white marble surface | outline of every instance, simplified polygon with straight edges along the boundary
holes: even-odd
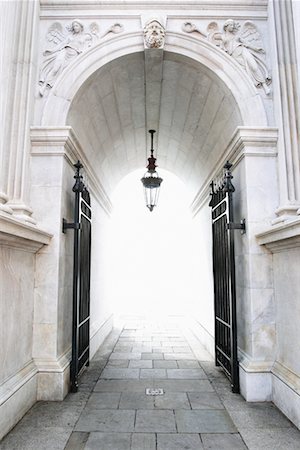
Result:
[[[242,368],[240,371],[240,391],[245,400],[249,402],[264,402],[273,400],[272,389],[272,377],[270,373],[245,373]]]
[[[3,59],[1,110],[11,120],[5,120],[0,149],[1,268],[1,307],[7,320],[3,325],[5,345],[0,356],[5,363],[0,371],[0,381],[12,377],[34,356],[43,372],[39,379],[39,397],[62,398],[67,388],[67,356],[70,339],[71,307],[71,231],[64,237],[61,232],[61,219],[71,214],[72,163],[78,157],[84,161],[91,184],[96,232],[93,236],[92,303],[92,329],[97,342],[101,340],[101,325],[111,314],[106,288],[106,277],[102,270],[106,253],[105,231],[111,206],[107,193],[126,173],[145,164],[146,130],[150,126],[145,117],[153,118],[159,130],[157,143],[159,164],[177,173],[188,182],[193,193],[197,193],[195,210],[200,211],[195,222],[206,236],[197,247],[207,262],[202,275],[203,297],[196,308],[202,327],[213,335],[213,301],[210,250],[209,217],[200,209],[207,201],[208,184],[229,156],[235,165],[236,201],[236,219],[246,217],[247,235],[236,237],[238,280],[239,347],[254,361],[251,373],[243,385],[250,400],[256,387],[261,398],[269,398],[269,373],[263,374],[258,363],[277,360],[291,372],[300,375],[299,353],[293,344],[300,339],[296,319],[300,294],[298,279],[299,253],[293,246],[299,243],[299,231],[282,227],[280,242],[266,249],[256,237],[278,214],[283,222],[299,212],[300,193],[298,152],[299,142],[295,126],[299,118],[299,104],[295,101],[299,80],[291,69],[290,61],[299,61],[299,23],[297,2],[271,2],[268,10],[266,1],[229,2],[221,0],[210,2],[200,1],[193,5],[177,1],[170,4],[155,2],[160,15],[166,18],[166,41],[161,60],[162,77],[151,73],[151,57],[147,66],[148,94],[155,80],[163,81],[154,91],[160,94],[152,104],[144,104],[144,49],[141,16],[149,13],[148,6],[116,1],[98,3],[84,2],[55,2],[2,2],[5,40]],[[221,25],[231,16],[243,24],[250,19],[260,31],[268,67],[272,67],[272,93],[268,96],[255,87],[243,68],[228,54],[196,33],[184,33],[182,26],[188,19],[204,32],[213,17]],[[44,97],[40,95],[38,81],[51,25],[59,21],[63,35],[68,33],[66,27],[77,17],[87,29],[93,20],[97,23],[101,39],[86,49],[65,68]],[[288,410],[283,387],[276,382],[273,399],[299,424],[297,414]],[[16,416],[17,398],[27,407],[35,400],[33,380],[28,394],[11,400],[13,406],[7,417]],[[25,221],[37,221],[48,233],[18,225],[13,216]],[[103,35],[116,21],[122,25],[122,32]],[[31,124],[35,127],[29,171],[29,137]],[[296,37],[294,46],[286,47],[283,32]],[[294,13],[295,29],[282,20]],[[278,159],[275,149],[276,142],[274,123],[279,127]],[[81,146],[68,128],[71,124],[80,138]],[[297,409],[297,396],[290,394],[291,404]],[[248,130],[236,130],[237,125],[244,125]],[[290,378],[283,372],[282,383]],[[18,342],[20,327],[24,338]],[[40,134],[35,128],[40,125],[44,127]],[[34,254],[44,244],[48,245],[40,249],[35,259]],[[211,347],[211,338],[207,337],[207,345]],[[278,14],[283,7],[286,14]]]

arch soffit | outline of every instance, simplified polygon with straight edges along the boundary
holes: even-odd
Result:
[[[170,52],[187,57],[203,65],[212,72],[225,84],[232,94],[239,109],[245,126],[267,126],[267,118],[263,102],[261,97],[243,69],[232,58],[212,44],[204,40],[188,35],[173,32],[168,34],[164,50]],[[144,47],[139,33],[129,33],[125,36],[116,36],[108,42],[101,43],[83,54],[70,64],[59,78],[49,95],[44,106],[41,121],[41,126],[62,126],[67,125],[66,121],[69,109],[77,92],[93,73],[108,63],[120,57],[144,51]],[[85,68],[80,72],[79,67]]]

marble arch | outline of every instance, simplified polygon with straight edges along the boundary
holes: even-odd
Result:
[[[220,78],[232,93],[240,110],[244,126],[267,126],[267,117],[261,97],[244,71],[234,60],[210,43],[194,37],[172,32],[166,36],[165,50],[171,52],[188,57],[198,62],[212,71]],[[68,112],[73,99],[82,85],[93,73],[106,64],[122,56],[145,50],[139,33],[128,33],[130,34],[115,37],[108,42],[102,43],[92,48],[69,65],[58,79],[43,108],[40,121],[40,126],[65,126]]]

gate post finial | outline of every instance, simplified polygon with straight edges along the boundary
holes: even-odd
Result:
[[[228,160],[224,166],[225,171],[224,176],[224,184],[223,191],[226,192],[234,192],[235,190],[235,189],[231,181],[233,177],[232,174],[231,169],[232,165]]]
[[[75,183],[72,189],[74,193],[75,192],[82,192],[84,188],[84,184],[82,180],[83,178],[83,177],[80,172],[80,171],[83,167],[83,166],[79,160],[78,160],[76,164],[74,164],[75,169],[76,167],[76,172],[74,176],[75,182]]]

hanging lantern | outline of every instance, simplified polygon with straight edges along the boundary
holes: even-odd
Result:
[[[151,135],[151,150],[150,148],[151,155],[148,159],[147,171],[141,181],[144,187],[146,205],[151,212],[156,205],[157,205],[160,187],[162,180],[158,175],[156,171],[156,159],[153,155],[154,150],[153,147],[153,135],[155,132],[155,130],[148,130]]]

